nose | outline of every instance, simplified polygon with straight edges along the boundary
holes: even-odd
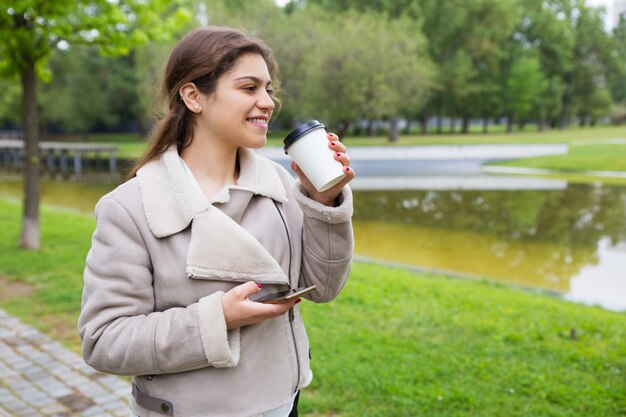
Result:
[[[273,110],[275,107],[275,103],[270,95],[267,91],[263,90],[263,91],[257,102],[257,106],[261,109],[269,111]]]

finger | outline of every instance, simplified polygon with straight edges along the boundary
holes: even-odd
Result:
[[[289,309],[293,307],[301,301],[300,297],[298,299],[280,303],[274,304],[266,304],[266,306],[271,306],[273,311],[271,312],[276,315],[280,315],[286,313]]]
[[[236,298],[240,299],[244,299],[261,290],[262,285],[257,283],[253,281],[249,281],[243,284],[234,287],[231,291],[236,295]]]
[[[343,170],[346,175],[346,177],[343,181],[347,180],[346,183],[353,179],[356,175],[356,173],[352,167],[348,166],[344,166]]]
[[[352,168],[348,166],[344,166],[343,171],[346,175],[340,182],[335,185],[332,189],[339,190],[339,193],[343,188],[343,187],[355,178],[356,174],[356,173],[353,168]]]
[[[350,164],[350,158],[348,154],[346,153],[339,152],[335,152],[334,159],[338,161],[343,165],[345,166],[349,166]]]
[[[264,319],[280,316],[286,313],[292,307],[300,301],[293,300],[288,302],[272,304],[268,303],[252,303],[249,308],[253,311],[255,316],[266,318]]]
[[[347,148],[346,147],[345,145],[336,139],[332,139],[329,135],[329,148],[337,152],[345,152]]]

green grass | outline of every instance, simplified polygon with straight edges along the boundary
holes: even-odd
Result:
[[[527,167],[530,168],[543,168],[557,170],[563,172],[604,171],[622,171],[626,172],[626,143],[624,144],[570,144],[568,154],[564,155],[539,157],[520,160],[501,162],[496,165]]]
[[[620,185],[626,185],[626,178],[614,176],[611,172],[626,172],[626,144],[605,144],[571,143],[567,154],[563,155],[538,157],[490,163],[487,165],[492,165],[552,170],[553,173],[548,175],[540,174],[541,176],[565,180],[572,183],[588,183],[601,182],[605,184]],[[585,173],[595,171],[599,175],[589,175]]]
[[[459,280],[360,263],[355,263],[348,285],[336,301],[325,305],[301,304],[312,345],[312,366],[315,376],[313,385],[302,393],[301,414],[309,416],[495,416],[626,416],[626,313],[617,313],[571,303],[544,294],[525,291],[491,283]],[[78,351],[79,344],[74,328],[80,305],[83,266],[94,224],[92,216],[43,207],[42,215],[43,248],[39,253],[25,252],[16,248],[20,219],[20,205],[0,199],[0,274],[5,280],[29,282],[36,289],[29,295],[1,302],[0,307],[43,330]],[[570,337],[571,328],[576,328],[577,339]]]
[[[9,282],[18,281],[33,285],[33,291],[28,297],[2,300],[0,307],[34,325],[41,330],[66,343],[77,352],[79,348],[76,326],[80,305],[82,286],[82,275],[85,257],[89,248],[91,234],[95,226],[93,216],[75,213],[68,210],[53,209],[43,206],[41,214],[42,249],[38,252],[23,251],[17,247],[21,221],[21,213],[20,204],[0,199],[0,277]]]
[[[322,415],[331,410],[342,416],[622,416],[626,411],[626,387],[623,382],[626,369],[626,316],[568,303],[558,299],[492,284],[421,275],[401,270],[356,263],[347,287],[336,302],[323,306],[303,305],[312,343],[312,365],[316,377],[312,389],[304,392],[304,409]],[[570,336],[571,328],[576,328],[577,340]]]

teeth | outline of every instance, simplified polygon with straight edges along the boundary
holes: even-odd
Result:
[[[249,119],[251,122],[261,124],[267,124],[267,121],[264,119]]]

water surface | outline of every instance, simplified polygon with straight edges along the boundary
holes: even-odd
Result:
[[[626,310],[626,187],[610,187],[599,185],[570,185],[562,189],[548,190],[482,191],[477,190],[449,191],[360,191],[355,193],[355,222],[356,253],[369,257],[467,276],[478,277],[561,292],[569,299],[615,310]]]

